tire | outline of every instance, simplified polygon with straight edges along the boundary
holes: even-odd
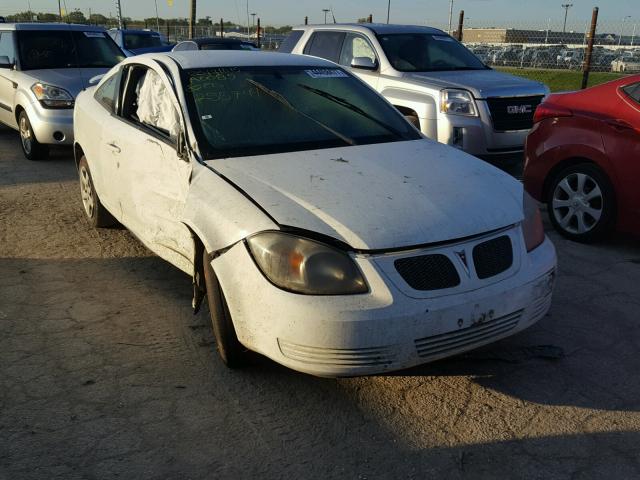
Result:
[[[566,238],[583,243],[591,243],[602,239],[612,231],[615,223],[616,204],[615,193],[610,181],[604,172],[597,166],[590,163],[583,163],[566,168],[554,176],[550,184],[547,201],[550,220],[555,229]]]
[[[36,138],[28,117],[24,110],[20,112],[18,119],[18,123],[22,150],[25,157],[29,160],[43,160],[49,157],[49,150],[48,146],[40,143]]]
[[[101,203],[94,186],[86,157],[83,155],[79,162],[78,169],[80,184],[81,197],[86,218],[91,226],[94,228],[110,227],[117,223],[114,218]]]
[[[214,335],[216,342],[219,355],[226,366],[233,369],[246,366],[248,363],[250,351],[239,342],[228,307],[225,297],[218,280],[211,266],[211,259],[205,250],[203,253],[203,267],[207,294],[207,298]]]

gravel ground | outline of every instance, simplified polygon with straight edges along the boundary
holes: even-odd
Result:
[[[30,163],[22,158],[16,133],[0,128],[0,479],[52,479],[349,478],[353,479],[402,478],[574,478],[640,478],[640,247],[636,241],[618,237],[599,247],[572,244],[549,232],[558,249],[560,265],[555,299],[550,314],[530,330],[470,354],[391,375],[349,379],[322,379],[296,373],[263,359],[244,371],[228,371],[217,357],[206,312],[194,317],[190,310],[190,279],[146,250],[126,230],[91,230],[83,219],[74,164],[69,150],[58,150],[50,161]]]

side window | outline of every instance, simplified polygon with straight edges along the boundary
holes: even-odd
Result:
[[[323,58],[338,63],[343,41],[345,37],[345,32],[319,31],[314,33],[305,47],[304,52],[306,54]]]
[[[640,82],[634,84],[626,86],[623,89],[627,95],[628,95],[636,102],[640,104]]]
[[[5,32],[0,32],[0,65],[2,64],[7,65],[15,63],[15,51],[12,32],[8,31],[3,31]]]
[[[116,110],[117,98],[119,91],[121,72],[118,71],[106,80],[96,91],[93,97],[110,112],[114,114]]]
[[[367,39],[361,35],[348,33],[345,38],[343,45],[339,63],[345,66],[350,66],[354,58],[363,57],[369,58],[375,64],[377,60],[375,52],[373,48]]]
[[[180,118],[171,100],[171,94],[166,88],[159,74],[153,70],[145,67],[135,66],[130,71],[123,103],[122,114],[124,118],[156,133],[175,143],[180,130]]]
[[[288,36],[284,40],[280,45],[277,52],[286,53],[291,53],[304,33],[304,31],[300,30],[292,30]]]

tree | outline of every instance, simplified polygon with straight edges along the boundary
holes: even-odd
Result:
[[[73,11],[68,13],[64,18],[65,21],[69,23],[83,24],[87,24],[87,20],[83,13],[78,9],[76,9]]]

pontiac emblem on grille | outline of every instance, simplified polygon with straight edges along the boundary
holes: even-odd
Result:
[[[507,113],[510,114],[527,114],[532,112],[532,105],[510,105],[512,106],[507,106]]]
[[[460,250],[462,251],[456,251],[454,252],[460,261],[463,266],[467,276],[470,276],[470,272],[467,260],[467,258],[465,250]]]

